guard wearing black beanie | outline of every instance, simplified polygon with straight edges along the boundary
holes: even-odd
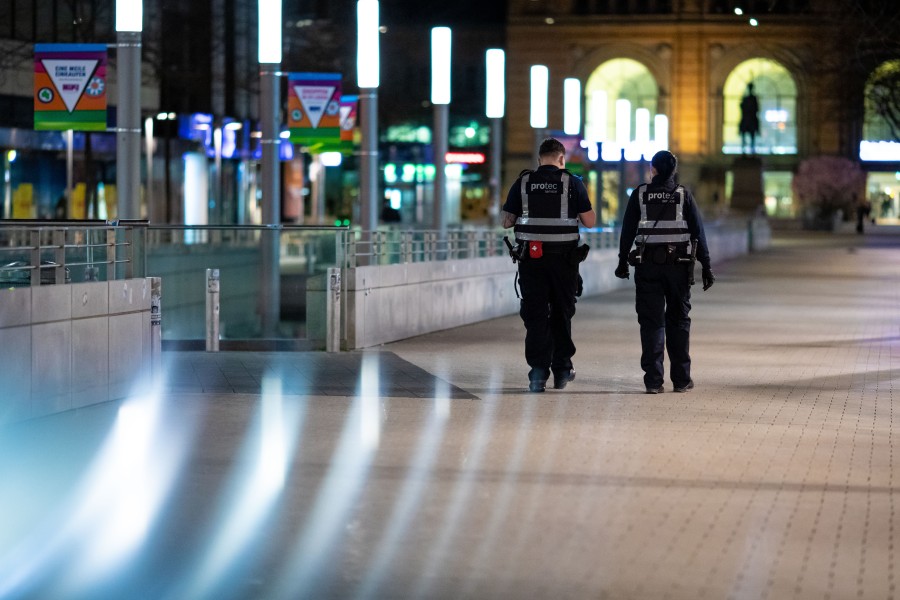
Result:
[[[693,283],[694,260],[701,262],[704,292],[713,285],[715,278],[710,268],[710,258],[701,217],[691,192],[683,186],[676,183],[677,159],[673,153],[664,150],[656,153],[651,160],[653,178],[649,184],[642,184],[632,193],[624,214],[620,240],[619,263],[614,275],[623,279],[629,278],[629,263],[635,267],[636,305],[642,345],[641,366],[644,372],[644,382],[647,393],[656,394],[664,391],[664,352],[668,350],[670,365],[670,378],[676,392],[686,392],[693,388],[689,350],[690,318],[690,287]]]

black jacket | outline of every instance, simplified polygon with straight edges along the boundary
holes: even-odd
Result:
[[[697,259],[705,270],[710,268],[710,258],[701,215],[692,194],[689,189],[685,188],[685,199],[683,209],[683,215],[688,227],[691,239],[698,239]],[[623,219],[620,241],[619,258],[620,263],[626,262],[628,254],[633,246],[641,216],[638,194],[638,189],[634,190],[629,199]],[[648,191],[658,191],[673,192],[677,186],[673,173],[667,180],[658,175],[653,177],[648,187]]]

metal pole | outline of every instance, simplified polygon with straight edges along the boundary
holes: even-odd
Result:
[[[140,185],[141,137],[140,105],[141,57],[141,32],[117,32],[117,66],[118,89],[117,122],[117,175],[118,219],[140,219]]]
[[[72,213],[72,197],[73,183],[74,161],[73,141],[74,131],[70,129],[66,131],[66,167],[67,171],[66,175],[66,191],[65,195],[66,203],[66,217],[71,219]],[[85,217],[90,217],[90,215],[85,215]]]
[[[150,299],[151,312],[150,316],[151,362],[151,375],[153,379],[158,379],[162,373],[161,346],[161,277],[149,277],[151,290]]]
[[[207,352],[219,352],[219,320],[220,306],[219,302],[220,292],[220,282],[219,269],[206,269],[207,292],[206,299],[206,343],[205,348]]]
[[[281,213],[279,148],[280,94],[279,64],[260,64],[260,109],[262,157],[261,166],[262,217],[263,223],[273,227],[261,235],[261,261],[260,310],[264,337],[272,337],[276,334],[280,313],[280,231]]]
[[[438,233],[441,240],[445,238],[447,223],[446,207],[447,199],[446,158],[448,147],[449,104],[434,104],[434,123],[433,142],[435,173],[434,180],[433,206],[434,212],[433,218],[434,228]]]
[[[491,141],[490,145],[491,159],[490,189],[491,193],[491,203],[489,211],[490,224],[495,227],[499,225],[499,215],[502,204],[501,191],[502,163],[502,119],[498,118],[491,118]]]
[[[341,268],[328,268],[328,275],[329,286],[328,295],[326,310],[326,352],[340,352],[341,330]]]
[[[360,90],[359,99],[361,126],[360,170],[360,207],[361,242],[364,248],[369,248],[364,252],[366,256],[357,256],[357,265],[369,265],[372,245],[372,235],[377,228],[380,203],[378,195],[379,186],[378,179],[378,166],[379,158],[378,154],[377,99],[377,88],[365,88]]]
[[[325,208],[325,180],[326,174],[325,167],[321,159],[321,154],[315,154],[312,158],[312,162],[310,166],[310,171],[313,175],[311,183],[312,183],[311,222],[315,224],[321,224],[324,217]]]
[[[361,227],[364,232],[369,232],[377,229],[379,204],[378,191],[378,125],[377,121],[378,105],[377,88],[361,89],[359,94],[361,129],[360,170],[360,204]]]

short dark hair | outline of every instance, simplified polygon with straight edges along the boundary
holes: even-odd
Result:
[[[666,149],[658,152],[652,157],[651,166],[656,169],[657,173],[662,177],[667,178],[673,174],[677,167],[677,157]]]
[[[561,142],[553,138],[546,138],[540,145],[538,153],[540,157],[556,154],[562,154],[564,157],[566,153],[565,148]]]

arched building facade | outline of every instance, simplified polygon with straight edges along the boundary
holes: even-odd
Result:
[[[762,161],[766,210],[773,216],[798,216],[799,208],[791,196],[791,178],[801,160],[816,156],[840,156],[859,160],[865,119],[869,130],[876,130],[863,115],[864,89],[846,91],[841,68],[834,65],[831,45],[837,25],[835,2],[828,0],[779,0],[775,2],[743,2],[736,0],[510,0],[507,30],[507,181],[534,163],[534,141],[543,134],[563,129],[563,79],[576,78],[581,82],[583,125],[580,135],[590,149],[598,140],[615,148],[607,158],[614,158],[621,149],[617,101],[629,100],[628,137],[633,144],[647,137],[647,116],[638,114],[640,107],[650,111],[647,160],[657,136],[655,114],[664,115],[668,130],[666,146],[679,156],[681,180],[692,187],[704,206],[724,210],[730,201],[734,160],[750,152]],[[584,170],[600,202],[602,221],[616,222],[625,193],[647,176],[647,167],[586,158]],[[549,67],[548,132],[534,132],[529,126],[529,68],[536,63]],[[739,133],[741,102],[751,83],[758,102],[758,132],[751,152]],[[880,160],[866,166],[869,171],[896,172],[900,164]]]

